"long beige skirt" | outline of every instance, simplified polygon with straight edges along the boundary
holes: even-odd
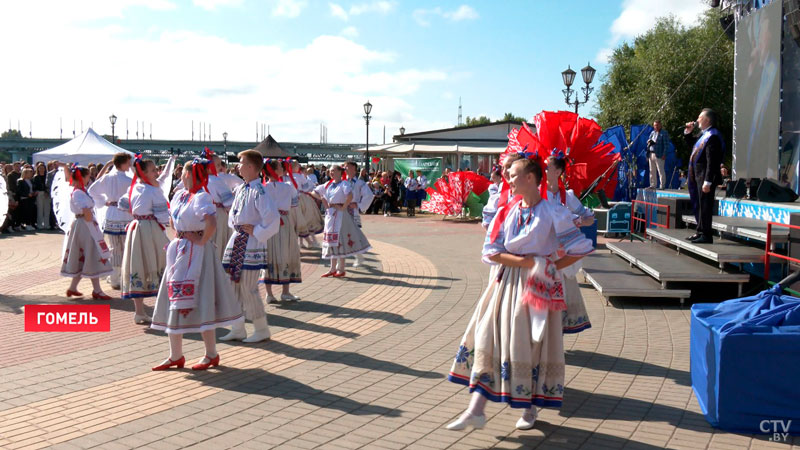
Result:
[[[169,241],[164,231],[155,220],[134,220],[129,227],[126,237],[125,246],[121,270],[121,298],[140,298],[153,297],[157,295],[166,264],[166,247]]]
[[[233,234],[234,230],[229,227],[228,222],[228,213],[224,208],[216,207],[216,229],[214,238],[212,240],[216,245],[215,253],[218,261],[222,261],[227,244]]]
[[[578,333],[591,327],[587,310],[579,286],[575,277],[564,276],[563,281],[565,301],[567,309],[562,312],[562,322],[563,332],[568,334],[573,333]]]
[[[299,204],[297,208],[292,208],[298,210],[298,221],[296,225],[296,231],[299,237],[305,237],[316,234],[322,233],[324,226],[324,219],[317,204],[311,196],[300,192],[298,200]]]
[[[90,226],[86,221],[81,218],[76,218],[72,223],[69,232],[65,235],[66,245],[66,249],[64,253],[60,274],[65,277],[70,277],[81,276],[91,278],[98,277],[112,273],[112,268],[111,261],[107,259],[103,259],[97,244],[93,238],[88,227]]]
[[[491,401],[508,403],[512,408],[528,408],[533,406],[561,408],[564,388],[565,365],[561,319],[562,311],[550,311],[545,321],[545,328],[540,342],[533,342],[532,334],[530,307],[521,301],[525,284],[531,269],[503,267],[495,273],[481,297],[460,344],[448,378],[452,382],[468,386],[471,392],[478,391]]]
[[[361,229],[356,226],[352,216],[345,211],[342,215],[342,223],[339,232],[339,239],[338,246],[334,247],[329,246],[327,243],[323,242],[322,251],[322,258],[343,258],[365,253],[371,249],[371,245]]]
[[[203,255],[202,265],[196,286],[196,306],[185,317],[177,310],[169,310],[170,305],[167,278],[163,276],[156,301],[151,328],[164,331],[169,334],[197,333],[231,325],[245,320],[240,303],[236,299],[233,287],[229,277],[224,271],[220,261],[217,257],[218,253],[213,247],[215,244],[209,242]]]
[[[302,283],[301,270],[300,249],[298,239],[291,214],[281,216],[282,222],[277,233],[270,238],[267,243],[267,259],[268,261],[266,269],[262,270],[260,282],[272,285],[277,284]]]

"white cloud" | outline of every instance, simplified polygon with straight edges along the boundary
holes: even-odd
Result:
[[[461,5],[457,10],[450,12],[445,12],[444,17],[452,21],[471,20],[477,19],[479,16],[477,12],[471,7],[467,5]]]
[[[341,31],[340,35],[349,38],[353,39],[358,37],[359,33],[356,27],[352,26],[347,27]]]
[[[398,55],[366,47],[342,36],[318,36],[302,47],[286,48],[284,44],[240,44],[199,30],[146,33],[133,33],[123,25],[107,26],[106,21],[85,22],[85,15],[73,14],[53,0],[53,7],[69,17],[35,15],[41,7],[27,2],[14,2],[12,17],[0,14],[0,42],[25,42],[25,46],[6,46],[4,56],[27,70],[4,72],[3,83],[12,88],[4,91],[0,124],[32,121],[37,136],[59,136],[59,121],[62,117],[66,136],[73,120],[87,128],[92,122],[99,133],[111,132],[107,117],[113,112],[118,118],[116,133],[124,137],[126,120],[135,133],[137,120],[152,123],[154,139],[189,139],[192,121],[210,123],[216,140],[224,130],[231,141],[254,141],[256,122],[269,124],[272,134],[280,141],[316,142],[320,121],[328,124],[330,142],[363,142],[363,104],[368,98],[374,105],[374,122],[395,130],[402,124],[410,130],[428,129],[432,124],[420,119],[406,97],[430,87],[440,87],[451,75],[435,68],[397,67]],[[114,62],[124,61],[132,55],[147,55],[147,64],[134,64],[121,71]],[[94,17],[105,18],[123,14],[125,9],[117,6]],[[198,68],[197,61],[219,61]],[[131,2],[127,5],[143,6],[146,2]]]
[[[376,13],[385,15],[392,11],[396,5],[396,1],[374,1],[370,3],[353,4],[347,10],[339,4],[333,3],[329,3],[331,15],[346,21],[352,16],[356,16],[368,13]]]
[[[334,3],[330,3],[329,5],[331,14],[333,16],[344,20],[348,20],[348,14],[344,9],[343,7],[339,5]]]
[[[443,10],[441,7],[437,7],[430,9],[417,9],[413,11],[412,16],[420,26],[430,26],[432,18],[437,17],[441,17],[454,22],[466,20],[474,20],[480,17],[473,7],[466,5],[461,5],[456,10],[448,11]]]
[[[304,8],[305,9],[308,3],[306,0],[278,0],[272,11],[272,15],[278,17],[294,18],[299,16]]]
[[[625,40],[631,39],[646,32],[655,24],[657,18],[670,15],[674,15],[680,23],[689,26],[697,24],[702,12],[709,8],[707,3],[696,0],[659,0],[657,8],[651,0],[623,0],[622,5],[622,11],[612,24],[610,30],[612,35],[607,46],[599,51],[596,57],[596,62],[606,63],[614,48]]]
[[[199,7],[208,11],[213,11],[220,7],[224,7],[241,6],[244,0],[193,0],[193,4]]]

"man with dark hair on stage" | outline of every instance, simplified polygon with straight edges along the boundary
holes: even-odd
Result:
[[[712,216],[715,199],[716,187],[723,181],[719,166],[722,164],[725,145],[721,134],[716,127],[719,118],[716,112],[709,108],[705,108],[701,111],[696,122],[690,122],[685,125],[684,136],[687,143],[693,147],[689,162],[688,187],[697,223],[697,233],[687,239],[695,243],[712,243]],[[697,126],[703,131],[698,138],[691,134]]]

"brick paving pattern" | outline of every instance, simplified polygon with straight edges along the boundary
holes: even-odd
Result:
[[[197,374],[188,369],[154,373],[149,370],[169,352],[165,335],[132,323],[132,303],[118,299],[112,300],[111,333],[23,333],[23,313],[26,303],[92,303],[63,298],[69,280],[58,276],[62,235],[53,233],[0,237],[0,448],[145,448],[162,449],[187,448],[386,448],[563,448],[610,449],[711,448],[715,449],[800,448],[800,437],[785,443],[768,442],[768,437],[717,432],[705,422],[689,383],[689,310],[671,301],[612,301],[609,306],[588,284],[581,287],[594,328],[565,338],[567,369],[564,408],[542,411],[533,431],[514,430],[518,412],[494,403],[487,404],[488,424],[483,430],[455,433],[442,428],[464,410],[470,398],[465,388],[445,381],[460,337],[487,280],[488,268],[477,257],[484,236],[480,226],[421,215],[415,218],[367,216],[364,227],[374,246],[363,268],[349,269],[346,280],[318,278],[328,269],[317,251],[303,250],[303,283],[292,289],[303,301],[268,306],[272,341],[255,345],[218,343],[222,367]],[[201,357],[204,349],[198,334],[185,336],[184,351],[189,365]],[[87,279],[80,286],[84,293],[92,291]]]

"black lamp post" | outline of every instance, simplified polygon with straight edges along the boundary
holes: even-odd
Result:
[[[228,134],[227,132],[223,132],[224,146],[224,151],[226,155],[227,153],[227,140]]]
[[[402,125],[399,130],[400,131],[400,135],[404,135],[405,131],[405,129]]]
[[[566,88],[566,89],[561,90],[565,97],[565,101],[568,106],[574,106],[577,115],[579,106],[587,103],[590,95],[594,90],[589,86],[593,80],[596,70],[587,63],[587,66],[580,70],[585,84],[581,89],[584,95],[584,100],[580,101],[578,91],[570,89],[577,73],[569,68],[562,72],[562,78]],[[571,102],[571,97],[574,92],[575,94],[575,100]]]
[[[116,116],[112,114],[109,118],[112,128],[112,143],[116,144],[115,143],[115,125],[117,118]]]
[[[364,110],[365,114],[364,118],[366,123],[366,147],[365,151],[366,165],[369,173],[370,164],[369,149],[369,122],[371,117],[370,114],[372,109],[372,105],[369,101],[364,104]]]

